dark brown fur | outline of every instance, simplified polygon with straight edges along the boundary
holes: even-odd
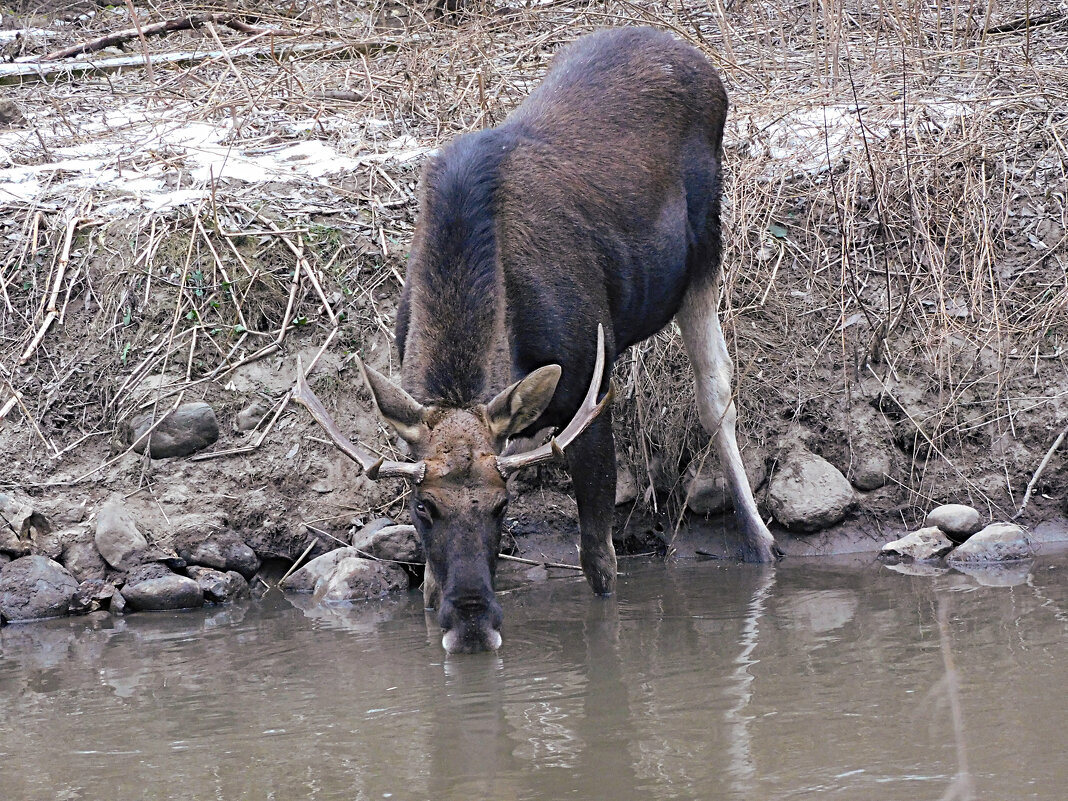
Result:
[[[461,137],[428,163],[423,179],[420,214],[397,325],[397,342],[403,359],[402,382],[411,403],[380,405],[385,418],[419,424],[403,429],[416,457],[427,462],[427,476],[413,491],[413,515],[428,551],[428,581],[436,581],[443,629],[454,632],[451,651],[493,647],[501,613],[492,592],[505,483],[487,467],[509,436],[567,424],[579,407],[593,372],[597,325],[604,325],[609,365],[623,349],[657,332],[682,308],[692,358],[708,346],[697,377],[703,424],[724,431],[720,445],[753,558],[771,559],[773,544],[755,510],[734,440],[734,414],[729,395],[729,365],[715,313],[720,247],[720,153],[728,99],[714,70],[700,52],[664,33],[642,28],[604,31],[579,40],[556,59],[546,79],[500,127]],[[595,592],[607,595],[615,586],[616,563],[611,541],[615,470],[610,414],[608,410],[566,450],[580,515],[582,568]],[[519,411],[500,400],[509,385],[547,365],[559,365],[563,371],[555,390],[525,389],[516,395],[538,395]],[[725,360],[728,373],[726,398],[720,373]]]

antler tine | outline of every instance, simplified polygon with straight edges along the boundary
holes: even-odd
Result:
[[[562,455],[564,451],[600,414],[614,398],[614,386],[610,386],[603,399],[597,403],[597,396],[603,378],[606,358],[603,326],[598,323],[597,354],[592,379],[586,395],[576,414],[565,428],[547,443],[533,450],[507,456],[497,456],[497,465],[499,472],[505,477],[519,469],[546,461]]]
[[[404,478],[415,483],[421,482],[425,474],[425,462],[411,463],[389,461],[371,454],[349,440],[339,429],[319,399],[310,388],[305,377],[300,356],[297,356],[297,377],[296,384],[291,393],[291,398],[305,407],[311,415],[327,433],[339,450],[359,465],[370,479],[375,480],[379,478],[394,477]]]

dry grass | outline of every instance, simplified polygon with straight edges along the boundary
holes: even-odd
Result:
[[[433,147],[463,131],[499,123],[538,80],[559,45],[595,27],[632,23],[662,26],[702,48],[720,68],[730,91],[724,314],[735,350],[744,433],[748,441],[771,443],[792,426],[802,425],[831,460],[849,467],[854,409],[876,405],[902,464],[887,504],[908,506],[951,495],[1006,509],[1015,503],[1068,411],[1068,272],[1065,260],[1068,21],[1058,2],[803,2],[788,4],[694,0],[667,3],[605,2],[473,3],[459,17],[442,19],[425,3],[295,4],[286,16],[248,15],[247,23],[290,28],[297,36],[269,37],[216,26],[130,44],[130,53],[215,52],[178,65],[100,73],[76,82],[30,83],[6,89],[37,129],[4,145],[9,166],[55,162],[61,146],[101,147],[103,168],[117,168],[132,180],[165,164],[171,189],[208,190],[188,205],[155,212],[136,202],[120,208],[106,186],[75,192],[56,170],[33,198],[0,201],[8,250],[0,257],[0,410],[17,389],[22,398],[6,413],[31,422],[10,439],[56,456],[108,431],[128,412],[223,383],[234,365],[284,348],[302,331],[350,350],[387,342],[413,219],[417,160],[386,157],[412,146]],[[650,484],[676,488],[686,463],[704,449],[679,336],[669,329],[624,357],[618,367],[622,448]],[[384,153],[345,172],[306,180],[220,181],[193,179],[182,148],[114,148],[160,123],[134,119],[133,110],[148,120],[167,114],[222,127],[236,153],[267,153],[303,141],[321,142],[347,158]],[[102,12],[37,46],[41,53],[130,24]],[[208,7],[166,3],[140,12],[145,23]],[[1051,487],[1068,483],[1064,467],[1045,473]],[[263,48],[257,58],[230,53],[246,46]],[[56,317],[36,346],[35,339],[53,309]],[[101,122],[101,110],[126,110]]]

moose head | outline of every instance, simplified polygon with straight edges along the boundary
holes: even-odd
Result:
[[[449,652],[466,653],[497,649],[501,643],[502,610],[494,594],[494,579],[508,497],[507,477],[519,469],[562,455],[565,448],[588,427],[611,401],[611,389],[598,403],[597,396],[605,372],[604,328],[598,326],[597,360],[587,394],[571,422],[546,444],[521,454],[501,455],[509,438],[535,423],[551,401],[562,372],[557,364],[543,366],[498,393],[490,402],[459,408],[421,404],[399,386],[361,362],[360,369],[381,418],[408,444],[414,462],[386,461],[347,440],[308,385],[299,360],[293,399],[305,406],[342,452],[362,466],[368,478],[402,477],[412,484],[410,511],[426,557],[426,602],[436,608],[443,633],[442,646]]]

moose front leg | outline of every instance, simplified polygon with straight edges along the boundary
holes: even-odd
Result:
[[[594,423],[567,448],[566,452],[578,507],[580,531],[580,562],[587,581],[597,595],[608,595],[614,592],[616,582],[617,562],[612,539],[616,486],[615,453],[610,408],[605,409]]]
[[[717,450],[722,470],[729,486],[743,535],[743,557],[747,562],[772,562],[780,553],[771,534],[760,517],[743,464],[736,436],[736,409],[733,399],[731,383],[733,367],[722,331],[717,311],[718,299],[718,282],[710,281],[702,285],[691,285],[677,316],[689,358],[695,373],[697,404],[702,425],[712,438]]]

